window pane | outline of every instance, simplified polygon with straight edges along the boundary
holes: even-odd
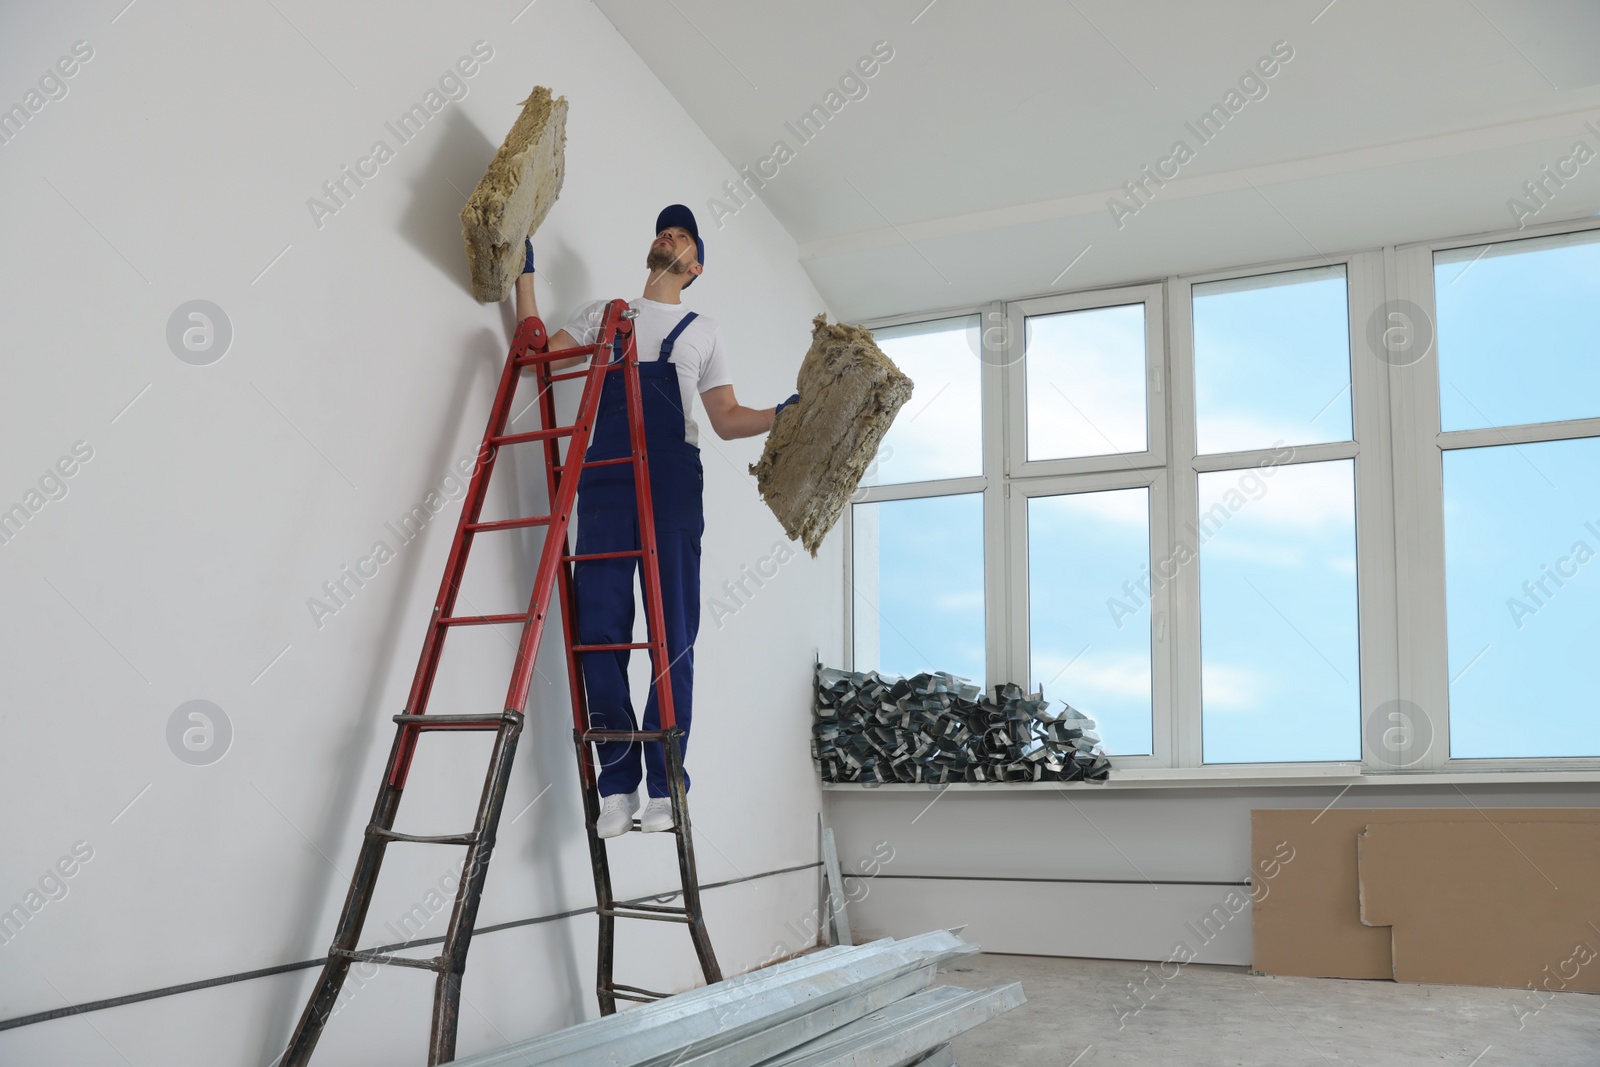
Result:
[[[1203,758],[1207,763],[1360,760],[1360,728],[1353,462],[1327,462],[1199,474],[1199,517],[1182,540],[1200,546]]]
[[[1027,317],[1025,325],[1025,352],[1027,459],[1032,460],[1141,452],[1147,449],[1145,305],[1136,304]]]
[[[1343,265],[1195,285],[1192,291],[1198,452],[1205,454],[1344,440],[1352,438],[1348,317]]]
[[[875,485],[978,475],[982,473],[980,382],[981,362],[977,354],[977,315],[875,330],[873,335],[879,347],[914,383],[914,393],[899,413],[861,484]]]
[[[854,669],[875,670],[907,676],[922,671],[947,671],[983,684],[985,670],[983,555],[981,493],[854,505],[852,512]]]
[[[1107,751],[1115,755],[1152,753],[1151,631],[1149,610],[1149,489],[1139,488],[1037,498],[1028,502],[1030,673],[1033,686],[1042,686],[1047,697],[1063,700],[1096,720]]]
[[[1442,429],[1455,430],[1600,416],[1600,370],[1596,339],[1600,326],[1600,244],[1591,238],[1584,243],[1532,241],[1449,251],[1435,257],[1441,421]]]
[[[1594,649],[1595,620],[1600,619],[1600,563],[1592,562],[1600,548],[1600,439],[1576,440],[1446,451],[1443,458],[1449,673],[1450,756],[1464,758],[1600,756],[1600,660]]]

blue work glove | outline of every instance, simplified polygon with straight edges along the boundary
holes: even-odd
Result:
[[[778,404],[775,409],[774,418],[784,410],[784,408],[792,404],[797,403],[800,399],[800,395],[796,392],[787,399]]]
[[[534,260],[535,260],[531,236],[525,239],[526,245],[525,259],[522,273],[526,274],[535,272]]]

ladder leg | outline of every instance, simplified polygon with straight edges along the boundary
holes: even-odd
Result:
[[[721,981],[721,973],[708,934],[701,905],[683,769],[683,741],[686,731],[676,723],[672,684],[673,663],[667,645],[663,593],[640,380],[636,354],[630,342],[629,359],[624,374],[633,455],[638,531],[641,550],[640,581],[646,612],[659,721],[663,729],[662,746],[673,813],[685,913],[691,936],[707,984]]]
[[[475,824],[475,839],[467,849],[461,880],[441,954],[444,962],[437,979],[429,1047],[429,1067],[454,1060],[462,980],[491,857],[524,716],[514,709],[506,709],[505,724],[497,734]]]
[[[595,885],[597,918],[599,922],[596,979],[596,990],[602,1016],[616,1013],[616,998],[613,992],[615,935],[616,917],[609,913],[614,905],[606,843],[598,837],[596,827],[600,807],[596,774],[588,744],[583,741],[581,732],[574,732],[584,802],[585,820]]]
[[[427,1063],[431,1066],[449,1062],[455,1058],[455,1048],[459,1018],[459,1008],[462,973],[450,970],[442,973],[437,977]]]
[[[701,903],[684,779],[681,742],[684,731],[674,726],[662,741],[672,804],[684,903],[689,919],[689,932],[707,984],[711,984],[722,980],[720,968],[710,941]]]
[[[349,959],[336,956],[330,952],[314,991],[304,1010],[279,1067],[305,1067],[335,1006],[351,963]],[[361,933],[385,853],[386,841],[369,833],[364,839],[352,880],[331,947],[335,949],[354,950]],[[374,807],[370,825],[392,830],[403,790],[390,783],[388,770]],[[402,731],[397,731],[388,763],[391,771],[400,756]]]

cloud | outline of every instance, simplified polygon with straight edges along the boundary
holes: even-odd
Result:
[[[962,327],[898,338],[892,330],[880,331],[877,340],[883,351],[914,381],[913,395],[900,412],[885,439],[885,450],[893,453],[880,463],[876,484],[982,474],[980,382],[981,362],[969,347]]]
[[[933,598],[931,605],[932,609],[941,613],[950,613],[964,616],[974,612],[982,614],[985,602],[982,588],[972,591],[943,593]]]
[[[1149,656],[1133,654],[1114,654],[1096,657],[1086,652],[1069,668],[1063,669],[1072,657],[1063,655],[1041,655],[1035,659],[1035,674],[1044,684],[1052,686],[1059,698],[1088,710],[1095,697],[1151,700],[1151,670]]]
[[[1212,506],[1221,503],[1229,490],[1236,490],[1247,499],[1222,528],[1236,535],[1252,532],[1252,528],[1285,529],[1337,533],[1353,529],[1354,505],[1354,467],[1349,459],[1311,463],[1281,465],[1264,472],[1259,470],[1209,472],[1199,476],[1199,510],[1202,517]]]
[[[1137,488],[1097,491],[1033,498],[1030,502],[1030,516],[1047,523],[1052,521],[1069,523],[1075,520],[1091,519],[1133,527],[1144,533],[1148,530],[1149,518],[1148,490],[1142,486]]]
[[[1270,681],[1263,673],[1249,667],[1203,661],[1202,672],[1203,712],[1249,712],[1261,710],[1263,699],[1271,689]]]
[[[1209,560],[1225,558],[1246,561],[1260,567],[1269,567],[1287,570],[1298,570],[1304,567],[1306,557],[1302,547],[1287,545],[1280,542],[1246,537],[1230,537],[1223,535],[1208,541],[1202,548],[1205,558]]]
[[[1030,459],[1083,456],[1144,451],[1146,444],[1145,345],[1142,304],[1029,318],[1028,325],[1026,372],[1028,409],[1028,455]]]

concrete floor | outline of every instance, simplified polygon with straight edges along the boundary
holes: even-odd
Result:
[[[1244,967],[1188,965],[1166,979],[1153,963],[979,954],[955,962],[941,971],[942,984],[978,989],[1020,980],[1029,1003],[956,1039],[952,1044],[960,1067],[1088,1067],[1161,1064],[1188,1067],[1288,1067],[1454,1065],[1461,1067],[1596,1067],[1600,1062],[1600,995],[1555,993],[1541,1006],[1525,991],[1367,981],[1250,976]],[[1142,1002],[1128,986],[1144,984]]]

